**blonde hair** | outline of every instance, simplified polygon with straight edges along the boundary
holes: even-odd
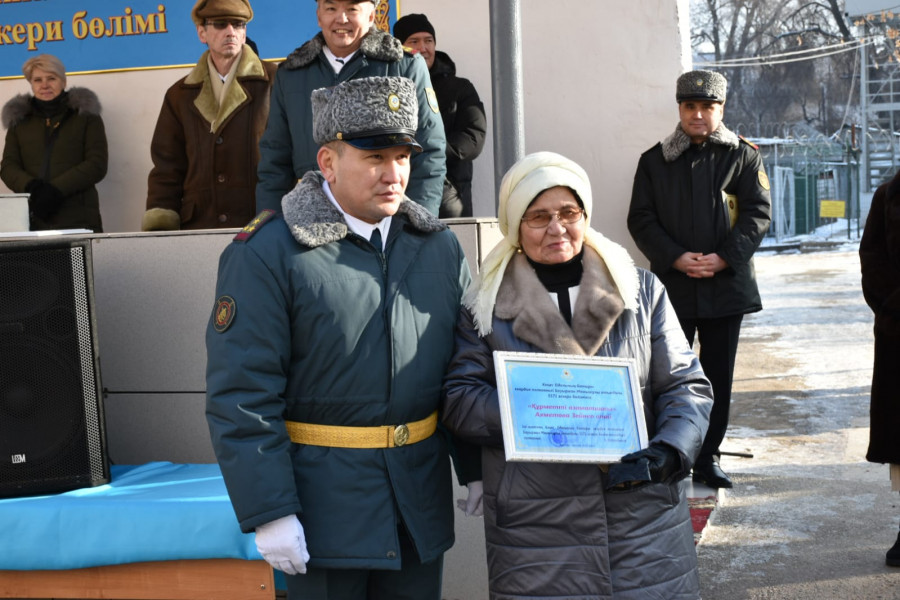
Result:
[[[42,54],[26,60],[22,67],[22,71],[27,81],[31,82],[33,72],[35,68],[57,75],[61,80],[65,89],[66,84],[66,77],[65,68],[60,59],[53,55],[49,54]]]

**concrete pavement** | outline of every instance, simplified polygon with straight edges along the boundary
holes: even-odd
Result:
[[[745,318],[738,355],[729,432],[722,450],[753,453],[753,458],[722,457],[722,466],[735,480],[734,490],[724,490],[698,545],[703,600],[778,599],[900,599],[900,569],[885,566],[884,554],[896,539],[900,514],[900,495],[890,491],[887,467],[864,461],[868,437],[868,408],[872,358],[872,315],[862,299],[857,251],[853,246],[840,251],[783,254],[763,253],[755,261],[765,310]]]

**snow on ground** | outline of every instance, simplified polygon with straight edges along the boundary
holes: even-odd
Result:
[[[726,471],[742,472],[770,465],[786,476],[817,464],[828,465],[844,461],[847,443],[834,443],[840,439],[852,441],[854,430],[867,425],[867,403],[872,361],[872,315],[861,294],[857,238],[848,239],[846,220],[804,236],[764,244],[754,259],[764,310],[744,317],[734,389],[733,416],[723,450],[753,451],[753,460],[723,458]],[[865,460],[863,455],[849,457],[852,462]],[[819,248],[814,253],[804,249]],[[855,444],[853,454],[860,454]]]

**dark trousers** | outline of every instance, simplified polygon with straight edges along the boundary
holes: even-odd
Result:
[[[289,600],[441,600],[443,557],[422,565],[411,541],[402,526],[399,531],[401,559],[400,571],[355,569],[324,569],[308,568],[306,575],[285,576]]]
[[[725,436],[729,418],[732,383],[740,330],[743,315],[704,319],[679,319],[688,342],[692,346],[696,335],[700,344],[699,359],[704,372],[712,386],[714,401],[710,417],[709,427],[698,458],[697,463],[718,459],[720,452],[719,447]]]

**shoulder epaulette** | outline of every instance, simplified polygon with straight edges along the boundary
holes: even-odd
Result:
[[[251,238],[259,229],[274,217],[277,213],[276,211],[269,209],[264,209],[241,230],[233,239],[233,241],[240,242],[244,242]]]
[[[750,141],[746,138],[745,137],[738,135],[739,139],[750,146],[756,150],[759,150],[759,146]]]

